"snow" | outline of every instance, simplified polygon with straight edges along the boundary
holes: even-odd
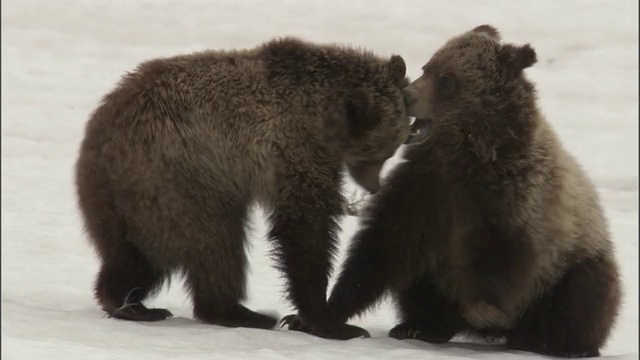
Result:
[[[622,270],[625,289],[624,306],[603,356],[621,359],[638,359],[638,4],[635,0],[601,1],[568,0],[498,1],[489,2],[452,0],[445,2],[400,1],[230,1],[154,1],[8,0],[2,3],[2,355],[7,359],[211,359],[228,358],[244,359],[327,358],[375,359],[392,358],[415,359],[520,359],[538,357],[529,353],[504,351],[496,347],[466,343],[437,346],[415,341],[399,341],[385,337],[396,316],[388,301],[357,322],[371,331],[373,338],[334,342],[284,330],[270,331],[221,328],[192,321],[190,301],[177,280],[149,304],[168,308],[177,316],[165,322],[146,324],[105,319],[92,298],[92,284],[99,265],[82,230],[73,187],[73,167],[86,120],[102,96],[113,87],[121,75],[145,59],[205,49],[251,47],[275,36],[296,35],[313,41],[349,43],[373,49],[381,55],[401,54],[406,60],[410,77],[415,78],[431,53],[449,37],[483,23],[495,24],[508,42],[533,43],[540,62],[527,71],[538,87],[541,107],[567,147],[587,169],[602,196]],[[283,282],[267,257],[266,224],[257,210],[251,231],[250,270],[248,307],[288,314],[292,310],[282,296]],[[343,221],[342,241],[345,245],[359,224],[350,216]],[[398,162],[398,156],[387,164],[386,169]]]

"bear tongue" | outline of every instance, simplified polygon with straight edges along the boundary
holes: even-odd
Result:
[[[417,117],[411,126],[411,132],[409,136],[405,142],[408,145],[418,143],[424,141],[427,137],[428,133],[431,128],[431,124],[432,120],[430,119],[419,119]]]

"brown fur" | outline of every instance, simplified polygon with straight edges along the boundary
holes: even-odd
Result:
[[[501,43],[496,28],[483,26],[453,38],[437,51],[423,69],[425,73],[408,87],[408,113],[432,124],[427,140],[406,150],[404,162],[394,169],[381,189],[373,198],[361,230],[355,235],[342,271],[329,300],[329,310],[337,323],[361,314],[389,290],[396,298],[402,322],[389,333],[399,339],[413,337],[432,342],[445,342],[461,331],[490,336],[506,336],[508,347],[559,356],[577,357],[598,355],[616,319],[621,295],[619,275],[607,224],[595,189],[575,159],[565,150],[537,107],[534,86],[524,77],[523,70],[535,63],[535,52],[529,45],[519,46]]]
[[[148,309],[140,302],[159,288],[170,273],[183,272],[193,299],[195,317],[206,322],[228,326],[271,328],[277,319],[252,311],[239,304],[245,297],[246,258],[245,251],[245,225],[249,206],[257,202],[266,208],[272,226],[269,232],[278,266],[287,276],[289,298],[309,322],[319,322],[326,317],[326,286],[336,242],[337,218],[343,212],[342,168],[345,164],[357,182],[373,192],[377,190],[379,169],[409,135],[409,120],[405,115],[401,89],[406,85],[404,60],[397,55],[386,61],[369,52],[331,45],[315,45],[291,38],[271,41],[254,49],[234,51],[209,51],[148,61],[129,74],[105,98],[89,120],[76,168],[77,193],[86,228],[102,263],[94,291],[101,306],[111,316],[132,320],[160,320],[172,315],[165,309]]]

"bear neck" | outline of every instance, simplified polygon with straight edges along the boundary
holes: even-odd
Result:
[[[271,87],[275,89],[283,89],[288,96],[293,88],[297,91],[327,94],[334,94],[347,93],[358,87],[372,87],[379,82],[386,83],[385,72],[387,61],[366,50],[339,46],[310,44],[293,38],[284,38],[267,43],[261,50],[260,49],[269,80],[286,86]]]

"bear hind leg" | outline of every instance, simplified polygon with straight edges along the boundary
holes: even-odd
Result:
[[[187,285],[192,297],[194,317],[204,322],[227,327],[241,327],[267,329],[273,328],[277,322],[277,318],[272,316],[252,311],[239,303],[245,298],[246,290],[246,274],[247,262],[245,250],[245,238],[244,227],[246,215],[246,211],[232,211],[228,210],[211,217],[210,221],[206,222],[206,229],[194,232],[194,236],[206,236],[201,239],[194,239],[196,243],[200,244],[188,258],[192,259],[186,267]]]
[[[120,245],[112,258],[104,260],[97,278],[95,288],[95,295],[105,312],[111,317],[118,319],[136,321],[159,321],[172,317],[172,313],[165,309],[155,308],[148,308],[142,304],[143,300],[160,288],[167,274],[151,265],[138,248],[125,240]]]
[[[605,343],[617,315],[621,294],[617,266],[609,257],[603,257],[585,260],[571,267],[552,289],[529,308],[507,338],[507,345],[511,348],[554,356],[574,358],[599,356],[599,350]]]

